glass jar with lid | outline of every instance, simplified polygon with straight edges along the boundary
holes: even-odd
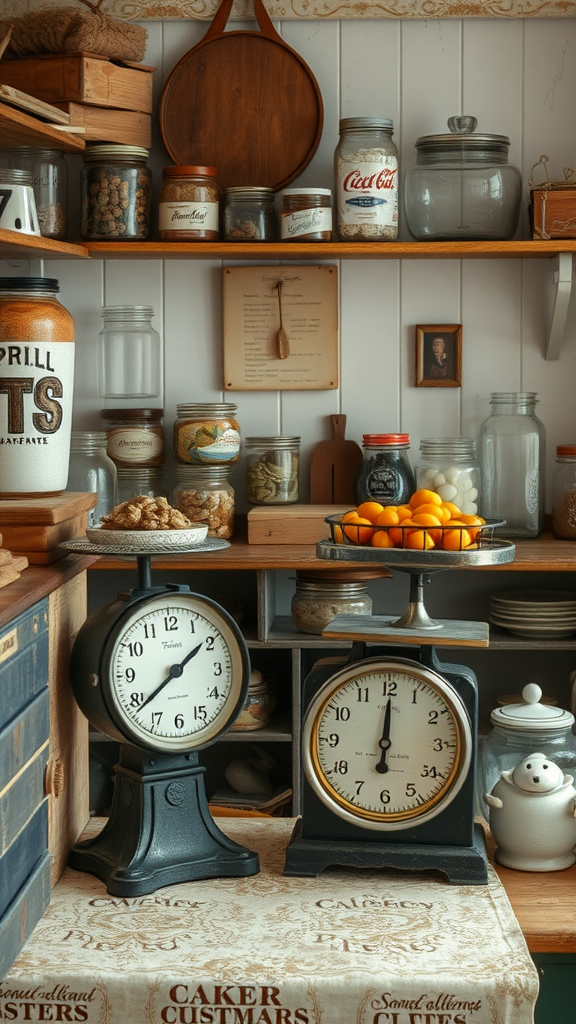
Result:
[[[147,165],[148,149],[118,144],[87,144],[83,155],[84,163],[81,179],[82,225],[81,230],[83,239],[89,241],[109,241],[114,240],[137,241],[148,239],[151,228],[151,219],[150,215],[152,174]]]
[[[383,505],[396,505],[406,503],[415,491],[414,474],[408,458],[410,439],[409,434],[364,434],[363,439],[363,458],[355,483],[355,500],[358,505],[365,501],[374,500]]]
[[[217,171],[214,167],[198,165],[179,165],[164,168],[159,207],[159,238],[165,241],[208,241],[217,240],[219,236],[219,190],[217,182]]]
[[[387,118],[365,117],[353,117],[340,120],[339,128],[339,141],[335,153],[334,182],[336,214],[336,230],[340,239],[346,241],[394,241],[398,234],[398,153],[393,138],[393,121]]]
[[[559,445],[556,449],[556,465],[553,476],[552,485],[552,530],[557,539],[576,540],[576,445]]]
[[[282,241],[313,242],[319,242],[330,241],[332,237],[332,223],[331,190],[323,188],[313,188],[294,187],[284,189],[281,194],[282,204],[280,223]]]
[[[0,228],[32,235],[40,236],[40,229],[33,187],[33,180],[31,172],[22,169],[0,168],[0,188],[2,192],[2,202],[0,206]]]
[[[40,232],[42,236],[64,241],[67,234],[68,206],[68,166],[63,152],[55,149],[20,146],[11,150],[0,153],[0,166],[28,171],[32,177],[32,183]]]
[[[519,169],[508,163],[509,137],[502,135],[475,133],[476,117],[456,116],[448,120],[449,133],[423,136],[416,140],[417,163],[406,172],[404,183],[404,202],[407,227],[416,240],[502,240],[512,238],[518,225],[522,192],[522,178]]]
[[[576,776],[576,737],[571,730],[575,720],[572,713],[542,701],[542,689],[535,683],[529,683],[522,689],[522,703],[507,704],[491,711],[492,728],[482,742],[478,775],[479,785],[478,802],[486,818],[488,810],[484,800],[484,794],[489,793],[500,778],[502,771],[512,769],[526,757],[536,752],[541,752],[553,761],[568,774]]]
[[[246,460],[247,499],[250,504],[259,505],[275,505],[296,503],[299,496],[299,465],[300,437],[286,435],[267,437],[248,437],[245,442]]]
[[[174,450],[177,463],[192,465],[212,465],[231,464],[238,461],[240,450],[240,429],[236,417],[237,405],[230,403],[183,403],[176,406],[177,418],[174,424]]]
[[[194,523],[206,523],[208,527],[208,535],[216,538],[229,539],[234,533],[235,499],[234,490],[230,482],[230,468],[226,466],[215,466],[211,465],[195,466],[176,465],[176,479],[172,494],[171,504],[185,515]]]
[[[117,505],[140,495],[151,497],[168,497],[162,467],[117,465]]]
[[[270,187],[241,187],[230,187],[225,190],[223,219],[225,239],[229,241],[253,242],[266,241],[275,241],[277,237],[277,219],[274,192]]]
[[[102,308],[104,325],[99,337],[99,389],[101,397],[109,399],[157,398],[161,388],[161,344],[159,335],[152,325],[153,307],[134,305],[109,305]]]
[[[96,506],[88,512],[88,527],[98,527],[102,516],[109,514],[117,503],[117,476],[115,464],[108,456],[106,451],[107,437],[105,431],[73,431],[71,437],[70,461],[67,490],[75,492],[94,492],[98,498]]]
[[[308,572],[296,570],[296,587],[291,603],[291,614],[297,630],[304,633],[320,635],[337,614],[358,614],[371,615],[373,603],[368,591],[366,580],[359,574],[355,576],[353,572],[329,573],[321,570]]]
[[[420,445],[421,456],[415,469],[416,487],[437,492],[444,502],[450,502],[456,505],[462,513],[469,515],[477,515],[479,504],[480,468],[476,453],[476,440],[468,438],[441,437],[437,438],[422,439]]]
[[[107,453],[117,466],[139,468],[161,466],[164,462],[164,447],[163,408],[144,408],[140,409],[102,409],[102,419],[107,435]]]
[[[543,528],[544,508],[544,459],[545,429],[535,412],[537,400],[535,392],[494,392],[489,399],[493,411],[480,427],[478,451],[481,470],[481,495],[480,514],[486,519],[506,519],[506,525],[497,529],[502,537],[524,538],[537,537]]]

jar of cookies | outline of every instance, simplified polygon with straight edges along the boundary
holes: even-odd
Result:
[[[230,538],[234,531],[234,490],[229,480],[230,470],[225,466],[193,466],[175,465],[176,480],[172,495],[172,506],[182,512],[193,524],[208,523],[208,536],[224,539]]]
[[[84,162],[81,179],[82,222],[81,227],[82,238],[87,241],[110,241],[115,240],[138,241],[147,239],[150,233],[151,223],[150,211],[152,174],[147,165],[148,149],[118,144],[88,144],[83,154]]]

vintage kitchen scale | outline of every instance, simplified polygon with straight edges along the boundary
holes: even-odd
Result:
[[[475,674],[465,666],[439,662],[436,646],[489,646],[487,623],[431,619],[424,605],[424,585],[440,570],[507,563],[514,559],[514,544],[494,538],[494,528],[502,523],[491,522],[482,527],[473,549],[420,551],[401,548],[379,549],[320,540],[315,550],[320,559],[380,563],[411,575],[409,604],[401,617],[339,615],[323,630],[323,638],[353,640],[351,654],[336,668],[333,659],[319,660],[305,679],[302,706],[303,813],[294,831],[286,853],[285,875],[314,875],[331,866],[440,870],[453,884],[482,884],[487,882],[487,861],[482,827],[474,822],[478,694]],[[412,645],[408,657],[398,656],[398,645]],[[340,516],[327,518],[332,529],[342,521]],[[368,649],[369,642],[387,646]]]
[[[203,878],[248,876],[259,872],[258,855],[224,836],[210,814],[198,752],[221,738],[230,729],[245,703],[250,677],[250,664],[246,643],[236,622],[218,603],[179,584],[153,587],[145,534],[140,533],[142,547],[137,555],[138,587],[91,613],[78,633],[71,654],[71,681],[77,704],[94,727],[121,744],[119,762],[116,766],[111,816],[99,835],[77,843],[70,852],[69,866],[98,875],[112,895],[133,896],[149,893],[162,886]],[[67,550],[85,554],[134,555],[134,547],[91,543],[86,537],[62,544]],[[171,553],[228,547],[230,542],[208,537],[203,543],[170,546]]]

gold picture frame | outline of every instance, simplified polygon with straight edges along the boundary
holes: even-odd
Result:
[[[462,346],[462,324],[437,324],[435,325],[416,325],[416,387],[461,387]]]

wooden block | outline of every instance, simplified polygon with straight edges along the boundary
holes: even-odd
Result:
[[[4,535],[5,527],[11,523],[19,526],[31,524],[55,524],[74,517],[96,506],[98,499],[96,494],[92,492],[64,492],[59,495],[50,497],[7,499],[0,500],[0,526]]]
[[[330,526],[324,521],[328,515],[342,514],[350,509],[351,505],[316,505],[295,504],[284,506],[272,506],[253,508],[247,513],[248,544],[314,544],[319,540],[330,538]]]
[[[3,525],[3,547],[13,552],[18,552],[26,555],[30,561],[30,553],[52,553],[63,541],[86,535],[85,531],[88,521],[88,512],[83,512],[78,515],[54,524],[34,524]],[[56,557],[62,557],[65,551],[57,552]]]
[[[71,126],[80,126],[84,128],[84,141],[92,141],[118,143],[151,149],[151,115],[137,111],[104,108],[75,102],[60,103],[56,106],[69,113]]]
[[[534,239],[576,238],[576,187],[565,189],[532,189],[531,194],[531,220]]]
[[[28,112],[48,121],[56,122],[58,124],[65,125],[69,125],[69,115],[65,112],[60,110],[54,106],[10,86],[0,84],[0,99],[14,107]]]
[[[145,113],[152,113],[152,89],[154,68],[141,65],[129,65],[97,55],[78,53],[62,55],[41,55],[2,62],[0,66],[0,81],[7,85],[15,87],[51,104],[66,102],[79,102],[112,108],[141,111]]]

